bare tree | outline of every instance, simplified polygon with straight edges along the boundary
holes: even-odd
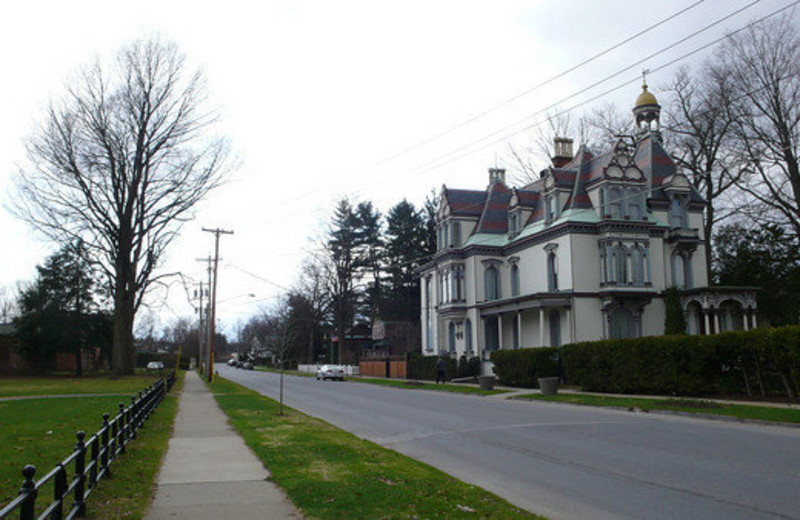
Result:
[[[64,98],[51,104],[44,121],[28,143],[29,166],[17,176],[16,213],[60,244],[81,238],[96,257],[108,280],[114,304],[114,341],[111,366],[118,375],[134,372],[133,319],[148,288],[165,276],[156,272],[160,259],[196,204],[219,184],[228,167],[228,145],[226,140],[206,135],[217,117],[204,108],[206,97],[202,74],[186,72],[185,57],[174,44],[144,39],[121,48],[113,65],[106,67],[97,62],[68,86]]]
[[[715,76],[727,78],[731,88],[727,102],[731,112],[736,149],[742,169],[746,174],[740,177],[738,184],[747,195],[742,208],[756,222],[789,225],[796,235],[800,234],[800,141],[800,35],[790,16],[751,25],[746,30],[729,36],[717,50],[711,70]]]
[[[699,73],[691,74],[687,68],[680,69],[667,90],[672,94],[670,108],[667,112],[667,126],[671,131],[672,154],[679,166],[683,168],[706,203],[704,226],[704,235],[710,244],[715,225],[731,215],[736,209],[724,206],[724,197],[741,177],[741,171],[737,166],[737,158],[732,145],[733,123],[728,104],[731,94],[728,76],[718,76],[712,68],[706,67]],[[712,280],[712,248],[706,247],[706,261],[708,280]]]
[[[316,336],[326,320],[330,318],[331,298],[328,289],[327,271],[324,265],[325,259],[321,259],[311,256],[304,261],[301,267],[301,275],[299,281],[295,284],[289,301],[295,303],[300,300],[306,304],[301,306],[306,311],[302,313],[303,329],[308,337],[306,360],[310,363],[316,362],[315,345],[320,338]]]

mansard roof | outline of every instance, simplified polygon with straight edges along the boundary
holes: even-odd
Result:
[[[451,215],[458,216],[479,217],[483,212],[487,194],[487,191],[453,189],[445,188],[444,193],[445,201],[449,206]]]
[[[479,222],[477,228],[476,233],[502,234],[508,232],[508,214],[509,204],[512,193],[510,189],[501,182],[494,182],[489,186],[487,199]]]

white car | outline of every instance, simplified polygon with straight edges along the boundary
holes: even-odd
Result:
[[[339,365],[321,365],[317,370],[316,376],[317,380],[324,380],[328,379],[339,380],[344,380],[345,371],[343,367]]]
[[[147,364],[147,370],[150,371],[161,371],[165,368],[163,362],[159,361],[152,361]]]

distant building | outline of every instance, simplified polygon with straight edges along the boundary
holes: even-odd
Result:
[[[553,165],[542,172],[541,178],[520,189],[507,187],[504,169],[489,169],[489,185],[485,190],[441,189],[437,216],[438,250],[432,261],[420,268],[422,353],[427,354],[479,355],[486,361],[491,350],[560,345],[580,341],[664,334],[665,308],[662,292],[670,286],[679,287],[690,334],[705,334],[756,327],[756,289],[708,287],[705,253],[708,238],[703,235],[704,200],[662,146],[659,124],[660,106],[645,84],[633,110],[637,125],[637,136],[612,143],[610,149],[597,155],[583,146],[573,154],[571,139],[557,138]]]

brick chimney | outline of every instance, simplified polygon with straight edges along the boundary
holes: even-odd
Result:
[[[556,137],[554,140],[554,156],[552,159],[553,166],[557,168],[561,168],[573,159],[573,139],[562,137]]]
[[[506,170],[501,168],[495,168],[489,168],[489,184],[491,185],[495,183],[495,182],[499,182],[505,185],[505,178]]]

